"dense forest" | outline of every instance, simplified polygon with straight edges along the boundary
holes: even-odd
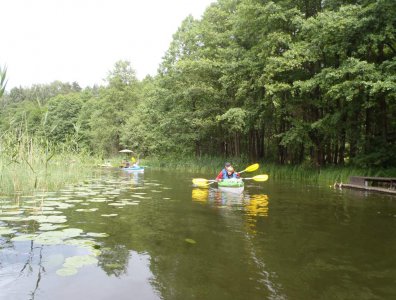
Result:
[[[0,135],[5,149],[25,136],[31,137],[31,142],[50,149],[61,149],[78,152],[83,151],[110,156],[126,146],[145,156],[195,156],[238,157],[286,164],[319,166],[351,164],[366,167],[396,167],[396,1],[392,0],[219,0],[210,6],[199,20],[189,16],[180,25],[160,65],[156,76],[138,80],[130,61],[117,61],[102,86],[81,88],[77,82],[65,83],[56,81],[50,84],[39,84],[28,87],[16,87],[4,92],[5,76],[0,76],[1,86]]]

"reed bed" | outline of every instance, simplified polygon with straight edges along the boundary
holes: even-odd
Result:
[[[17,139],[13,136],[9,135],[3,135],[0,144],[0,194],[7,195],[17,193],[26,194],[30,194],[35,191],[42,190],[52,191],[58,189],[67,184],[79,182],[93,173],[93,166],[97,163],[97,159],[82,151],[77,152],[70,149],[60,148],[53,145],[45,145],[45,146],[26,135],[20,135]]]
[[[187,157],[174,157],[160,158],[152,157],[145,160],[145,163],[151,167],[160,169],[164,168],[184,171],[193,173],[194,172],[207,173],[212,175],[216,175],[223,168],[225,161],[230,161],[234,166],[236,170],[240,171],[252,164],[258,162],[260,166],[259,170],[255,171],[252,175],[263,174],[269,174],[270,178],[274,180],[296,180],[306,182],[316,183],[320,185],[325,185],[343,182],[344,183],[348,182],[350,176],[371,176],[396,177],[396,169],[359,168],[352,166],[337,167],[332,166],[321,168],[299,165],[294,166],[290,165],[280,165],[263,161],[248,161],[242,158],[231,158],[227,159],[216,157],[203,157],[199,158]]]

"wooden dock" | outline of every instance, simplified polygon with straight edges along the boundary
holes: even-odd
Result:
[[[380,177],[374,177],[354,176],[350,176],[349,183],[345,184],[341,183],[335,183],[334,187],[356,189],[368,191],[378,192],[396,195],[396,178]]]

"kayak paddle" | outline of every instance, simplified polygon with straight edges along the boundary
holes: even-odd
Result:
[[[254,164],[249,166],[245,169],[242,171],[236,173],[251,172],[255,171],[259,168],[259,164],[257,163]]]
[[[253,177],[249,178],[241,178],[245,180],[249,180],[251,179],[255,181],[262,182],[267,181],[269,177],[267,174],[263,174],[261,175],[257,175]]]
[[[204,187],[209,185],[217,181],[215,180],[209,180],[202,178],[194,178],[192,181],[194,185],[198,186],[199,187]]]

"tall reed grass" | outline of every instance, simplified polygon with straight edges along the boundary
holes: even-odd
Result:
[[[84,152],[75,152],[70,149],[62,149],[53,145],[39,143],[32,138],[25,134],[16,135],[8,132],[3,135],[0,141],[0,194],[7,195],[17,193],[28,194],[40,190],[56,190],[65,185],[71,183],[77,183],[90,175],[93,171],[92,166],[97,163],[97,159]]]
[[[250,174],[254,175],[261,174],[269,174],[271,180],[295,180],[316,183],[320,185],[325,185],[343,182],[347,184],[350,176],[371,176],[396,177],[396,169],[382,169],[370,168],[364,169],[351,166],[337,167],[331,166],[323,168],[316,168],[302,165],[298,166],[280,165],[263,161],[248,161],[242,158],[232,158],[226,159],[218,157],[203,157],[199,158],[189,157],[168,157],[160,158],[152,157],[145,160],[145,163],[154,168],[164,168],[178,170],[183,170],[188,172],[207,173],[211,175],[216,175],[223,167],[226,160],[231,162],[237,171],[242,171],[248,166],[254,163],[260,163],[260,169]]]

